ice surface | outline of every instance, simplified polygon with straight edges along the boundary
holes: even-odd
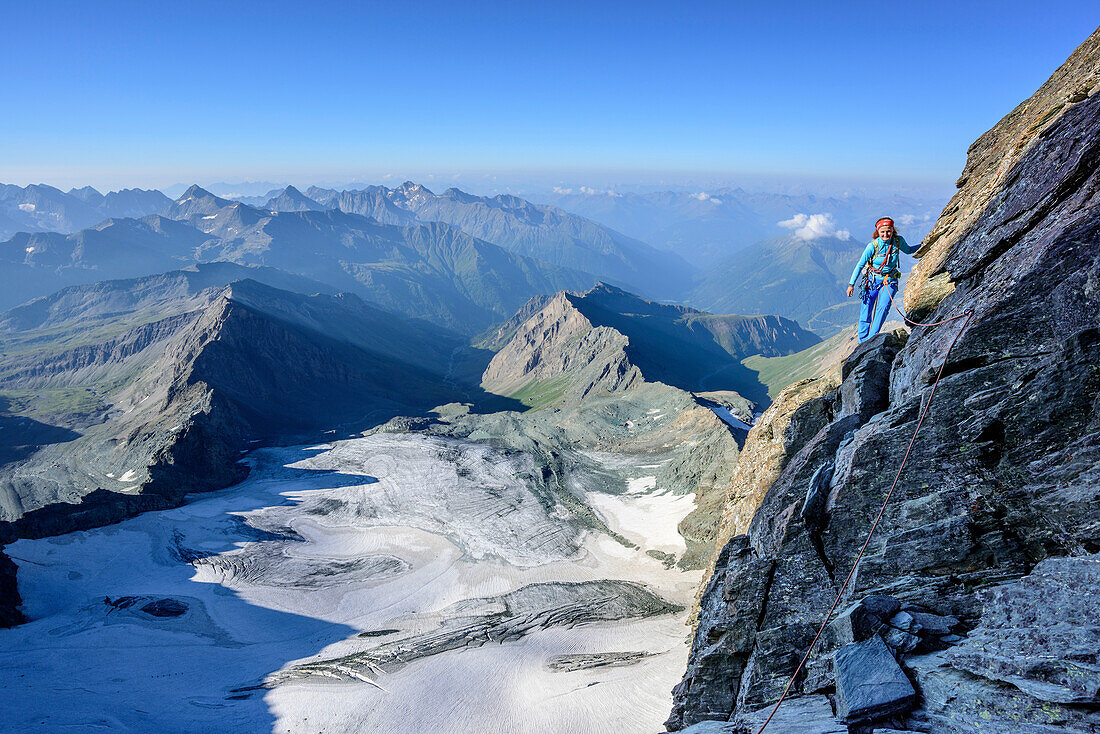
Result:
[[[727,407],[718,404],[714,404],[708,406],[714,413],[726,423],[732,427],[740,430],[747,431],[751,430],[752,426],[734,415]]]
[[[527,473],[535,469],[529,456],[447,439],[382,433],[324,446],[263,449],[248,455],[254,469],[248,481],[173,510],[150,513],[110,527],[10,545],[30,623],[0,632],[0,718],[11,731],[314,732],[651,732],[659,730],[687,657],[685,612],[668,613],[668,603],[687,605],[700,575],[667,568],[645,550],[683,551],[675,526],[692,509],[692,499],[641,486],[629,496],[588,492],[584,497],[614,530],[640,546],[632,549],[575,521],[570,512],[537,495]]]

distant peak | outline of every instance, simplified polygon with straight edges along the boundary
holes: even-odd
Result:
[[[450,187],[441,195],[445,198],[456,201],[465,202],[471,202],[479,200],[481,197],[465,192],[455,187]]]
[[[591,289],[582,294],[586,296],[593,295],[607,295],[626,296],[632,298],[639,298],[639,297],[627,291],[599,280]]]
[[[213,194],[196,184],[192,184],[184,193],[178,201],[192,198],[209,197],[213,197]]]
[[[405,181],[395,190],[407,196],[411,194],[426,193],[430,195],[435,195],[431,191],[424,186],[410,181]]]

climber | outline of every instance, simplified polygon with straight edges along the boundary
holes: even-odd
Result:
[[[910,255],[918,248],[910,246],[896,230],[892,218],[885,217],[876,221],[874,238],[866,247],[852,274],[846,296],[852,297],[858,279],[860,297],[862,302],[858,327],[858,336],[861,343],[880,332],[889,311],[891,300],[897,292],[897,283],[900,277],[900,251]],[[889,296],[880,292],[884,287],[889,289]]]

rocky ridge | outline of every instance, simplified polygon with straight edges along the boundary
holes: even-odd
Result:
[[[947,346],[959,336],[900,484],[827,632],[768,731],[904,731],[936,734],[1100,732],[1097,691],[1100,635],[1095,573],[1100,544],[1100,259],[1096,245],[1100,240],[1100,30],[1089,38],[1038,92],[972,146],[958,193],[934,227],[906,291],[906,303],[927,322],[973,312],[970,322],[915,328],[909,338],[886,333],[862,345],[845,363],[839,385],[824,378],[791,387],[749,439],[744,455],[759,458],[744,467],[723,533],[737,533],[721,547],[701,600],[689,668],[674,692],[674,709],[666,726],[675,732],[707,720],[758,726],[794,670],[853,562],[907,446]]]

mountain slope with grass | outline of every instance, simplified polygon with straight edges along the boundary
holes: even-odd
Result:
[[[818,339],[792,322],[776,317],[749,317],[709,314],[680,306],[669,306],[648,301],[609,285],[602,284],[584,293],[560,293],[518,328],[508,345],[496,354],[482,383],[491,391],[533,401],[545,400],[565,389],[576,391],[578,400],[592,393],[612,393],[630,386],[644,374],[646,380],[668,384],[688,391],[731,390],[753,401],[766,402],[766,388],[738,361],[749,354],[782,355],[815,343]]]

